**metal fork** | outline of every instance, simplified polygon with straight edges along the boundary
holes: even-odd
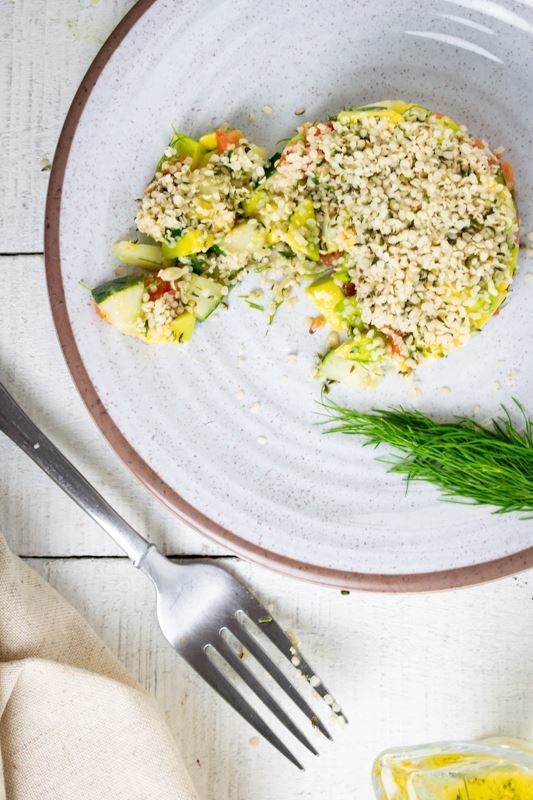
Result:
[[[158,620],[164,636],[193,669],[266,739],[295,765],[304,769],[299,761],[222,671],[217,663],[221,657],[278,719],[308,750],[318,756],[317,750],[284,710],[230,643],[228,633],[233,635],[243,653],[247,651],[281,688],[314,726],[331,740],[328,730],[293,683],[270,657],[253,630],[262,632],[306,679],[327,703],[334,714],[346,721],[346,717],[298,649],[268,612],[241,582],[218,566],[199,562],[180,564],[170,561],[126,522],[89,483],[30,419],[0,382],[0,429],[55,481],[83,510],[108,533],[139,570],[152,579],[156,591]]]

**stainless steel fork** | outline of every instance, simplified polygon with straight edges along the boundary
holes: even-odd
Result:
[[[252,670],[241,656],[247,651],[289,697],[305,716],[309,722],[331,740],[328,730],[293,683],[271,658],[256,633],[262,632],[305,678],[330,707],[332,713],[346,721],[346,717],[297,647],[254,596],[240,581],[218,566],[198,562],[177,564],[165,557],[120,516],[27,416],[0,382],[0,429],[54,480],[80,507],[110,535],[138,569],[151,578],[156,590],[158,622],[166,639],[200,676],[267,740],[299,768],[304,767],[227,676],[229,666],[259,699],[306,748],[316,755],[318,751],[259,679],[257,669]]]

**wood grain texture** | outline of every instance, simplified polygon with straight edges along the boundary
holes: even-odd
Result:
[[[340,800],[371,800],[369,774],[373,758],[387,746],[445,739],[508,735],[533,738],[531,635],[533,631],[532,579],[528,574],[465,590],[421,596],[398,596],[352,593],[349,597],[277,576],[251,565],[231,561],[234,572],[247,581],[284,627],[298,632],[303,651],[343,705],[351,724],[332,728],[334,744],[317,735],[318,760],[294,748],[304,760],[306,772],[300,775],[262,740],[256,748],[249,743],[254,732],[180,661],[161,636],[155,622],[152,588],[124,559],[29,562],[71,600],[148,691],[156,695],[181,748],[202,800],[262,800],[334,797]],[[315,706],[326,722],[329,715],[323,703]]]
[[[42,159],[52,160],[55,147],[68,107],[85,71],[107,37],[121,18],[134,4],[134,0],[15,0],[0,0],[0,146],[2,153],[0,164],[0,252],[36,252],[42,250],[44,205],[49,173],[42,170]]]
[[[18,275],[18,280],[9,281],[9,302],[5,303],[0,318],[0,372],[2,381],[32,418],[95,486],[125,517],[167,552],[175,554],[213,554],[223,552],[192,531],[163,506],[135,479],[109,447],[93,422],[72,383],[55,334],[47,297],[43,259],[39,256],[0,257],[0,270],[5,274]],[[119,552],[109,538],[21,452],[4,437],[0,437],[0,529],[4,531],[14,551],[22,555],[110,554]]]

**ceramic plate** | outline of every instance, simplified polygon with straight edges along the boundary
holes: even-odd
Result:
[[[231,310],[197,327],[193,340],[184,347],[151,347],[123,336],[97,319],[80,280],[94,285],[114,273],[111,243],[133,233],[134,199],[139,197],[174,127],[195,136],[227,120],[269,149],[297,125],[295,110],[305,106],[307,119],[322,118],[346,105],[400,97],[446,112],[495,145],[503,145],[516,170],[523,231],[533,230],[531,134],[533,130],[533,9],[531,1],[437,0],[430,2],[347,1],[213,0],[139,2],[109,39],[82,83],[66,122],[55,159],[48,204],[46,254],[50,294],[57,328],[73,377],[102,431],[132,470],[181,517],[240,555],[283,571],[331,585],[377,589],[429,589],[472,583],[533,565],[533,523],[515,515],[497,516],[484,509],[443,502],[431,485],[412,486],[407,494],[400,478],[389,475],[372,451],[347,436],[325,437],[316,423],[321,386],[310,377],[315,352],[324,348],[325,334],[308,335],[303,319],[313,311],[304,297],[291,314],[282,308],[268,334],[264,316],[233,299]],[[524,253],[509,303],[481,334],[448,359],[418,369],[421,394],[414,399],[409,381],[390,378],[374,390],[336,389],[334,398],[364,409],[392,404],[414,405],[443,419],[472,414],[478,404],[481,422],[498,412],[499,404],[516,396],[533,411],[533,370],[531,362],[532,261]],[[289,363],[288,353],[298,353],[295,365]],[[272,116],[261,112],[264,105],[272,106]]]

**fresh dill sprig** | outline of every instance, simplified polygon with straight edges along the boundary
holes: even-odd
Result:
[[[495,513],[522,512],[527,520],[533,517],[533,420],[529,419],[520,402],[513,400],[523,420],[519,426],[514,422],[508,409],[502,405],[502,416],[492,420],[492,428],[486,428],[473,420],[461,418],[454,423],[437,422],[421,412],[402,408],[375,409],[371,414],[340,406],[329,400],[322,400],[327,433],[341,433],[362,436],[365,440],[364,444],[376,447],[384,443],[400,452],[382,460],[390,466],[390,471],[404,476],[408,487],[410,481],[426,481],[438,487],[446,499],[456,502],[496,506]]]

